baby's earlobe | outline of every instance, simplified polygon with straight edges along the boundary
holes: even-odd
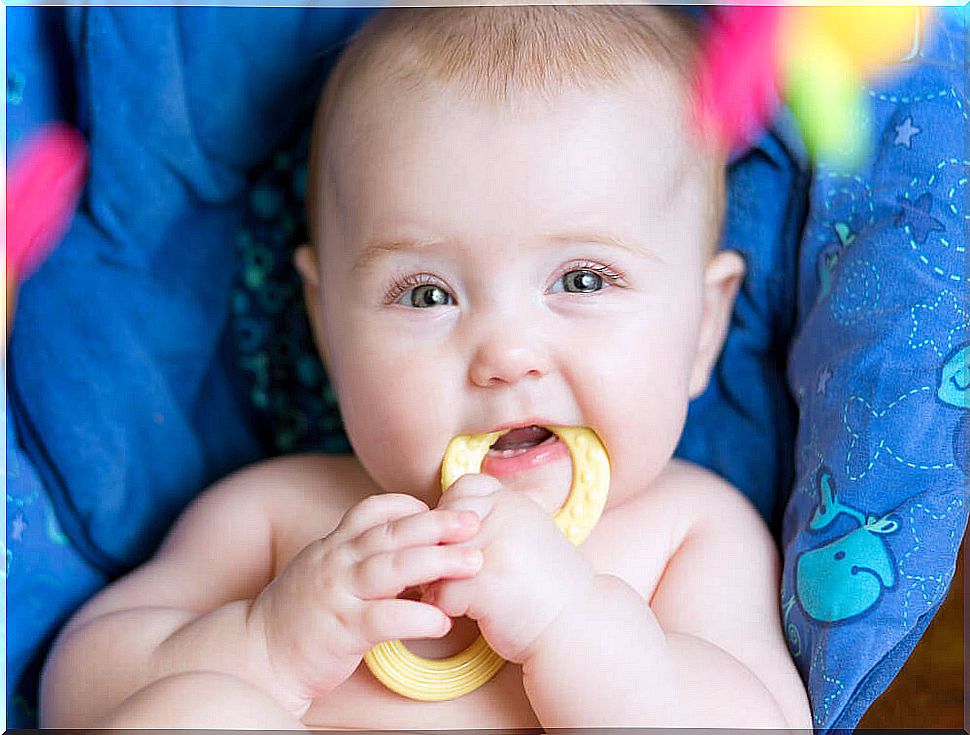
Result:
[[[745,259],[739,252],[732,250],[723,250],[714,255],[708,264],[705,273],[705,280],[708,285],[721,282],[742,281],[747,272],[747,265]]]
[[[303,244],[296,251],[294,255],[294,264],[301,277],[306,285],[317,286],[319,283],[319,262],[315,248],[311,245],[307,244]]]

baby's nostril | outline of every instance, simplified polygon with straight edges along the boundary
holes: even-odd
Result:
[[[840,551],[835,554],[834,559],[839,560],[844,559],[846,555],[844,551]]]

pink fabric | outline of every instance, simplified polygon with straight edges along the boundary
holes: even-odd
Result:
[[[20,281],[30,275],[65,233],[77,203],[85,179],[87,167],[87,147],[82,136],[72,128],[61,123],[52,123],[42,128],[29,139],[15,158],[7,176],[6,260],[8,272],[12,271]]]

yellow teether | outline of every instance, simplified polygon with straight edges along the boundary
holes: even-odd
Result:
[[[441,701],[454,699],[475,690],[493,677],[504,664],[504,660],[488,646],[481,635],[471,646],[454,656],[441,660],[428,659],[412,654],[399,640],[380,643],[365,654],[364,660],[375,677],[391,690],[411,699],[426,701]],[[609,459],[596,433],[585,427],[546,427],[566,444],[572,458],[573,476],[569,497],[553,519],[571,542],[577,546],[588,537],[605,507],[610,481]],[[478,435],[463,435],[454,437],[446,450],[441,469],[441,482],[444,493],[463,474],[479,472],[487,451],[504,431]]]

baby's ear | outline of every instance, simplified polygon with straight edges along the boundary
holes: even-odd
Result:
[[[304,244],[297,249],[294,256],[294,264],[301,277],[303,284],[304,305],[309,321],[313,338],[325,367],[329,374],[329,362],[321,319],[322,302],[320,296],[321,277],[320,268],[320,263],[316,248],[308,244]]]
[[[692,399],[700,395],[706,388],[714,365],[721,351],[726,335],[736,295],[746,272],[745,260],[735,251],[720,251],[712,258],[706,268],[704,278],[704,302],[697,349],[689,387],[689,394]]]
[[[319,288],[320,279],[319,266],[319,262],[315,248],[312,245],[304,244],[297,248],[294,257],[294,263],[297,270],[301,276],[305,289],[311,287],[315,290]]]

